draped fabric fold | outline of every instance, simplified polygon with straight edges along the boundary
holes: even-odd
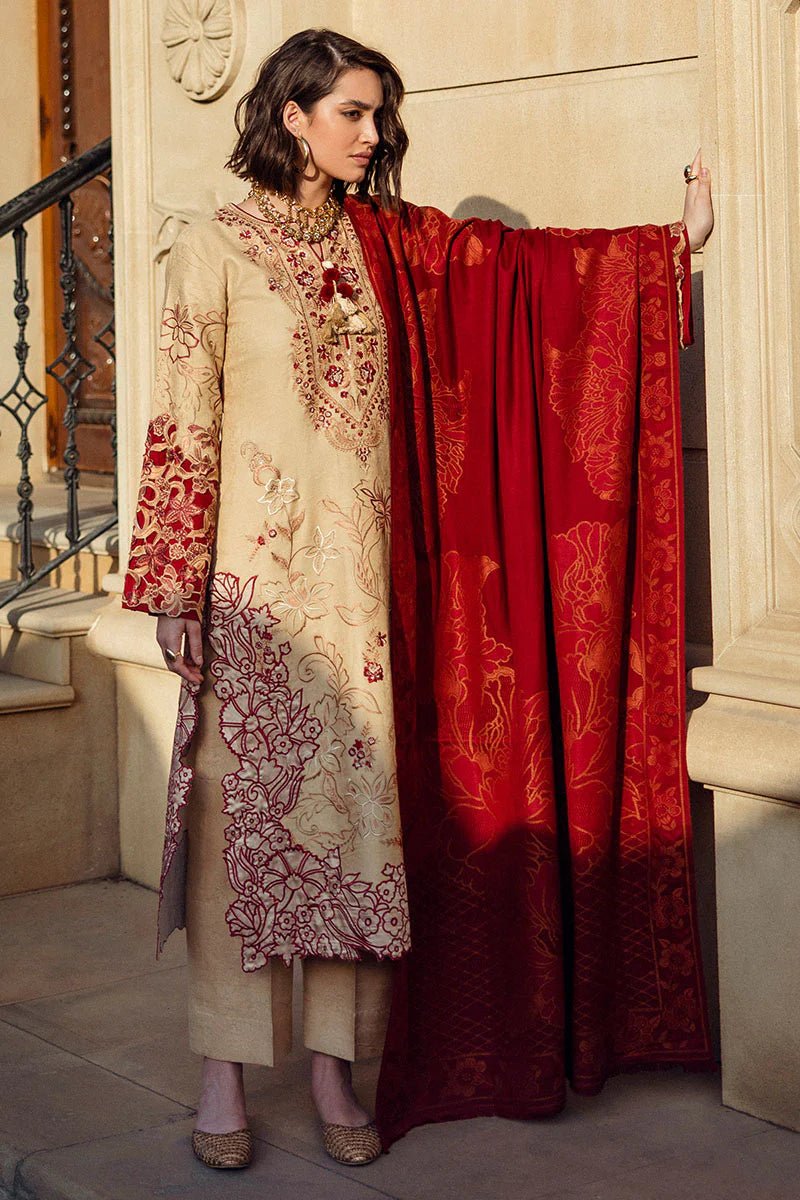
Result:
[[[634,1064],[710,1065],[693,887],[684,737],[681,482],[678,347],[691,339],[689,255],[681,226],[638,226],[615,230],[510,230],[496,222],[452,220],[435,210],[405,206],[399,215],[347,200],[389,331],[392,404],[392,663],[403,840],[408,874],[412,952],[399,967],[378,1095],[378,1120],[386,1146],[419,1123],[491,1114],[522,1117],[554,1113],[564,1105],[567,1077],[578,1092],[596,1092],[610,1073]]]

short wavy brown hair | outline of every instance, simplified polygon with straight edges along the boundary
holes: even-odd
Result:
[[[294,194],[297,178],[297,143],[283,124],[283,108],[292,99],[307,114],[319,100],[332,92],[340,75],[349,69],[364,68],[375,72],[382,82],[383,104],[375,119],[380,139],[363,178],[357,185],[356,192],[363,197],[375,193],[384,208],[397,208],[400,200],[402,163],[409,141],[399,113],[405,87],[397,69],[385,55],[329,29],[309,29],[293,35],[267,57],[259,69],[255,83],[237,104],[235,119],[238,140],[226,164],[236,175],[254,181],[273,191]],[[338,180],[333,185],[340,199],[349,186]]]

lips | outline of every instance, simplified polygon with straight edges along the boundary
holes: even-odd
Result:
[[[353,155],[354,160],[365,165],[371,160],[372,154],[361,154],[359,155]]]

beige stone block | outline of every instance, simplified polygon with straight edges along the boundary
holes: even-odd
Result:
[[[281,28],[276,33],[276,40],[282,40],[297,32],[309,28],[328,28],[343,34],[363,40],[361,32],[355,29],[355,23],[363,19],[360,10],[364,7],[350,0],[280,0]],[[379,17],[392,19],[393,14],[387,5],[379,3],[365,6],[376,10]]]
[[[119,775],[119,814],[122,872],[126,877],[151,887],[159,884],[167,789],[179,687],[177,677],[164,670],[117,662],[115,666],[117,683]]]
[[[143,1120],[140,1131],[96,1141],[90,1147],[73,1145],[35,1155],[20,1166],[19,1179],[28,1194],[40,1200],[80,1200],[140,1200],[147,1196],[155,1196],[166,1187],[197,1200],[218,1200],[221,1194],[236,1200],[261,1200],[277,1198],[288,1200],[377,1200],[375,1188],[365,1178],[355,1178],[352,1168],[346,1177],[328,1169],[329,1162],[321,1166],[286,1152],[263,1139],[256,1139],[253,1163],[247,1170],[221,1173],[205,1167],[192,1157],[188,1146],[194,1118],[178,1122],[174,1119],[147,1128]]]
[[[723,1161],[749,1135],[771,1132],[769,1127],[719,1104],[719,1078],[661,1071],[612,1078],[598,1097],[568,1096],[566,1111],[556,1119],[513,1121],[483,1118],[429,1125],[415,1129],[370,1168],[370,1183],[385,1194],[408,1200],[498,1200],[498,1196],[532,1200],[615,1199],[619,1195],[644,1200],[656,1195],[675,1200],[696,1200],[686,1160],[697,1170],[712,1148]],[[254,1132],[303,1159],[325,1164],[313,1113],[305,1095],[305,1072],[260,1072],[263,1083],[251,1104]],[[360,1064],[354,1073],[361,1097],[374,1085],[378,1063]],[[657,1176],[669,1166],[673,1191],[655,1192]],[[759,1193],[716,1192],[726,1200],[762,1200]],[[768,1180],[784,1178],[764,1157],[762,1161]],[[795,1139],[783,1132],[790,1151]],[[683,1170],[682,1188],[674,1179]],[[796,1163],[800,1146],[794,1146]]]
[[[15,715],[36,711],[70,707],[74,699],[74,692],[71,687],[29,679],[7,673],[0,673],[0,715]]]
[[[565,3],[554,0],[508,0],[496,11],[482,0],[462,0],[456,9],[445,0],[404,0],[388,5],[377,0],[353,0],[352,36],[387,53],[398,66],[410,91],[572,72],[590,72],[626,64],[685,58],[697,55],[696,0],[678,0],[667,6],[643,6],[632,0],[619,0],[613,5]],[[339,6],[303,3],[290,6],[304,14],[332,12],[325,22],[331,24]]]
[[[89,655],[84,637],[71,637],[70,681],[76,698],[68,708],[38,712],[7,713],[0,717],[0,760],[3,764],[3,789],[0,807],[4,835],[0,840],[0,889],[7,894],[111,875],[118,871],[119,855],[116,792],[115,696],[112,665]]]
[[[56,683],[66,687],[70,682],[70,641],[65,637],[47,637],[16,629],[2,623],[2,610],[0,610],[0,670],[27,679],[41,679],[43,683]]]
[[[43,580],[45,586],[80,591],[88,595],[94,594],[101,590],[103,577],[117,567],[117,557],[84,551],[73,556],[51,571]],[[19,577],[18,565],[20,560],[19,543],[0,538],[0,580],[15,579]],[[34,566],[37,570],[53,560],[60,551],[52,547],[34,545],[33,550]]]
[[[730,1106],[795,1129],[800,1129],[800,1041],[797,1036],[797,995],[800,990],[800,952],[796,916],[800,903],[800,809],[793,805],[770,802],[760,798],[718,791],[715,796],[720,989],[723,1069],[723,1101]]]
[[[684,202],[683,166],[698,146],[698,75],[694,61],[442,91],[409,96],[405,110],[411,143],[404,179],[404,194],[415,203],[431,204],[457,216],[497,216],[513,225],[598,227],[679,220]]]
[[[793,647],[778,626],[780,617],[796,619],[800,606],[798,423],[796,340],[793,335],[793,315],[796,309],[798,124],[797,119],[800,13],[791,0],[739,5],[734,20],[727,0],[706,0],[698,7],[704,68],[701,72],[706,141],[718,159],[716,195],[717,226],[704,258],[707,288],[707,369],[711,498],[711,537],[714,555],[714,617],[716,658],[750,657],[754,674],[796,676],[800,670],[800,638],[796,629]]]
[[[800,801],[800,714],[796,708],[776,702],[758,701],[730,695],[711,695],[702,706],[693,712],[690,720],[687,758],[689,773],[692,778],[716,789],[728,789],[794,803]],[[715,677],[716,668],[702,668],[692,673],[693,680],[698,676]]]

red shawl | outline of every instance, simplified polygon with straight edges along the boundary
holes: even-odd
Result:
[[[565,1104],[566,1078],[579,1093],[596,1093],[610,1073],[633,1064],[710,1064],[692,879],[684,732],[681,482],[678,341],[689,340],[690,263],[682,225],[599,230],[510,230],[496,222],[451,220],[436,210],[407,206],[396,216],[350,199],[349,206],[390,334],[393,410],[392,656],[398,738],[398,774],[410,896],[412,952],[398,971],[376,1111],[386,1146],[419,1123],[491,1114],[520,1118],[555,1113]]]

